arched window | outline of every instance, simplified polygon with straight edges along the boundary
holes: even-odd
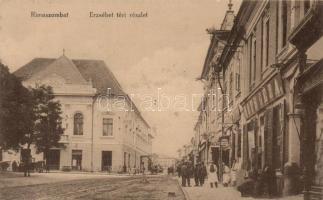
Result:
[[[82,113],[76,113],[74,116],[74,135],[83,135],[83,117]]]

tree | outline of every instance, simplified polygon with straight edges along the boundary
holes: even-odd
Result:
[[[30,144],[35,144],[36,149],[38,153],[43,152],[46,160],[47,160],[47,156],[50,148],[55,147],[60,147],[60,142],[59,144],[60,136],[63,134],[64,130],[62,127],[61,106],[59,102],[55,101],[52,89],[50,86],[43,85],[38,87],[31,89],[32,94],[34,103],[35,122],[34,133],[32,134],[28,143],[28,149],[30,146]]]
[[[10,73],[8,67],[0,63],[0,148],[6,150],[10,149],[17,150],[19,149],[21,144],[25,144],[26,140],[25,136],[33,132],[34,117],[33,108],[33,103],[31,94],[28,89],[23,86],[21,82],[17,77]]]

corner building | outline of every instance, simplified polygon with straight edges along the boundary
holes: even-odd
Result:
[[[23,85],[33,87],[44,84],[52,87],[56,99],[61,103],[64,133],[61,137],[60,143],[64,144],[65,148],[53,148],[50,150],[47,162],[51,169],[71,168],[72,170],[93,171],[105,171],[120,172],[125,171],[130,168],[140,168],[144,156],[151,155],[153,135],[150,132],[150,127],[134,104],[128,96],[122,89],[120,85],[110,70],[102,60],[72,60],[63,55],[57,59],[45,58],[36,58],[17,70],[14,74],[23,80]],[[122,107],[116,103],[117,100],[121,101]],[[32,156],[39,159],[39,155]]]

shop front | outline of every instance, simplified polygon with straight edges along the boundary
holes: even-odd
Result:
[[[301,133],[302,140],[301,149],[301,158],[305,174],[305,186],[304,199],[323,199],[323,59],[320,60],[309,67],[301,74],[297,80],[299,89],[301,96],[301,107],[299,106],[303,111],[303,125]]]
[[[282,81],[280,74],[276,74],[248,97],[242,103],[243,111],[245,119],[244,123],[242,124],[243,128],[243,162],[242,164],[243,168],[246,172],[246,176],[256,181],[260,177],[264,171],[264,169],[268,170],[272,175],[273,180],[270,191],[272,195],[281,195],[283,187],[283,171],[286,158],[286,147],[284,143],[286,137],[285,124],[286,113],[285,108],[285,102]]]

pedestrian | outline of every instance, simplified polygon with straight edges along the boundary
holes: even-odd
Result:
[[[205,165],[203,161],[200,165],[200,169],[199,178],[200,186],[203,186],[205,181],[205,179],[207,175],[207,170]]]
[[[191,188],[190,181],[190,180],[193,174],[193,166],[191,162],[187,162],[187,169],[186,182],[189,188],[190,186]]]
[[[223,185],[224,187],[228,187],[229,184],[231,180],[230,172],[230,168],[224,163],[223,164]]]
[[[235,187],[236,185],[236,179],[238,168],[238,164],[234,158],[231,170],[231,186]]]
[[[207,178],[209,185],[210,183],[210,187],[213,188],[213,185],[216,189],[218,186],[218,182],[217,167],[212,161],[208,167],[208,176],[207,174],[208,178]]]
[[[200,173],[200,164],[198,163],[197,162],[194,168],[194,176],[195,186],[199,186],[200,185],[199,181]]]
[[[181,165],[181,169],[180,172],[181,170],[182,183],[182,187],[186,187],[186,179],[187,171],[187,167],[186,163],[184,163]]]
[[[177,166],[177,171],[179,179],[181,176],[181,168],[182,164],[180,162]]]

